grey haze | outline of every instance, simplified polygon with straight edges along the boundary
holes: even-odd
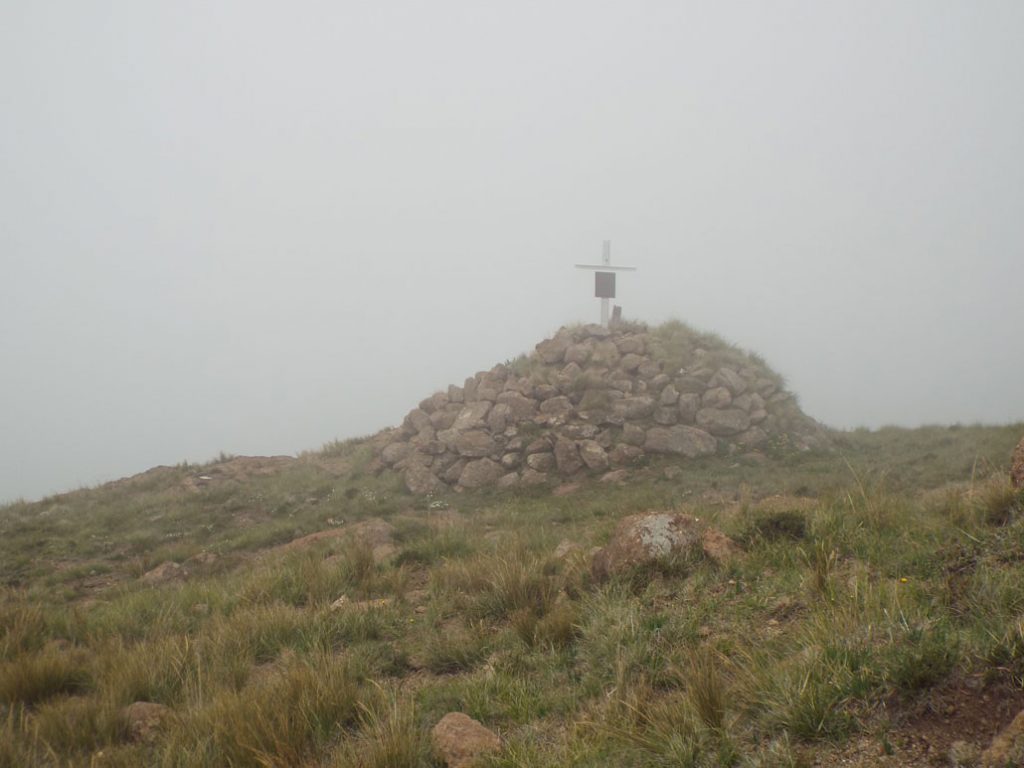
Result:
[[[436,389],[523,352],[565,322],[597,318],[590,276],[571,265],[599,259],[602,239],[612,239],[614,260],[640,267],[618,281],[625,315],[656,323],[674,316],[763,354],[787,379],[809,414],[836,427],[1024,420],[1024,47],[1024,4],[1017,2],[288,2],[92,2],[7,0],[0,7],[0,499],[34,497],[218,452],[287,454],[397,423],[409,408]]]

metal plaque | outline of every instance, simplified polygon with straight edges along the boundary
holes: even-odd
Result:
[[[595,272],[595,297],[600,298],[615,298],[616,294],[616,274],[613,272],[600,272]]]

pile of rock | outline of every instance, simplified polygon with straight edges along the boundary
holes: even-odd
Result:
[[[452,487],[535,485],[585,472],[597,473],[638,464],[648,454],[668,454],[690,459],[723,451],[750,451],[776,438],[800,448],[821,447],[829,441],[823,429],[801,412],[791,395],[782,389],[780,379],[755,359],[732,350],[726,356],[704,348],[689,350],[683,366],[669,371],[654,353],[655,339],[645,327],[614,329],[590,325],[564,329],[536,346],[535,353],[510,365],[500,364],[424,400],[386,440],[380,455],[383,464],[402,472],[409,491],[423,495]]]

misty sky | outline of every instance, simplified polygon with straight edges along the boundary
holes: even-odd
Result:
[[[625,315],[656,323],[674,316],[762,354],[789,382],[810,415],[837,427],[1024,420],[1024,2],[1009,2],[353,2],[97,2],[6,0],[0,5],[0,500],[36,497],[222,451],[249,454],[291,453],[393,424],[430,392],[527,350],[566,321],[597,319],[591,276],[571,265],[599,259],[602,239],[611,239],[614,260],[640,267],[618,281]]]

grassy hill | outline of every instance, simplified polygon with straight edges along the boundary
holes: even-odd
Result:
[[[830,453],[775,446],[759,456],[651,457],[621,485],[586,478],[559,488],[493,489],[413,497],[395,472],[373,473],[377,443],[371,438],[334,444],[294,459],[223,458],[207,465],[160,468],[103,486],[0,509],[0,766],[427,766],[435,764],[429,730],[448,711],[466,712],[502,736],[502,750],[482,764],[494,766],[942,765],[956,739],[982,746],[1024,706],[1024,525],[1022,502],[1006,481],[1006,463],[1024,424],[1003,427],[936,427],[836,433]],[[595,584],[586,552],[605,543],[619,519],[636,511],[682,510],[708,521],[737,541],[747,555],[725,566],[699,556]],[[168,707],[159,728],[134,730],[124,708],[140,700]]]

